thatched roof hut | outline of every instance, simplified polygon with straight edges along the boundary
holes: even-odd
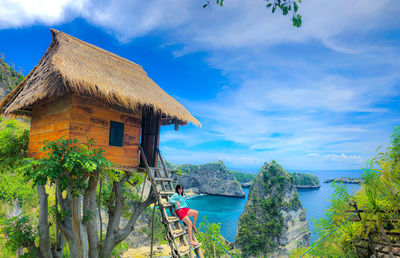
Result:
[[[53,40],[40,62],[29,74],[0,104],[0,111],[6,115],[16,115],[31,116],[32,106],[39,101],[65,95],[71,93],[95,97],[112,105],[129,110],[134,110],[140,107],[149,107],[155,112],[159,112],[162,116],[162,123],[184,125],[190,122],[200,126],[199,121],[195,118],[177,101],[158,86],[146,73],[141,67],[133,62],[59,31],[51,29]]]
[[[76,139],[80,142],[85,142],[89,137],[93,139],[98,147],[105,149],[107,158],[121,167],[132,168],[139,166],[143,163],[139,157],[139,144],[147,157],[149,165],[154,166],[157,162],[157,153],[159,142],[161,125],[186,125],[189,121],[200,126],[199,121],[190,114],[183,106],[170,96],[148,77],[142,67],[130,61],[59,31],[52,29],[53,41],[38,64],[29,74],[0,104],[0,112],[6,115],[26,116],[31,118],[28,153],[29,157],[40,158],[46,154],[41,149],[45,140],[54,141],[61,138],[68,139]]]

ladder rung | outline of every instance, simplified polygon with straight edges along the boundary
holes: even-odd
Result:
[[[186,232],[181,229],[174,229],[176,230],[172,230],[172,234],[173,238],[176,238],[180,236],[186,234],[184,233]]]
[[[162,196],[168,195],[172,195],[176,192],[174,191],[160,191],[160,195],[164,195]]]
[[[188,246],[183,246],[185,245],[178,247],[179,254],[181,255],[185,255],[190,252],[190,247]]]
[[[171,182],[175,181],[174,180],[174,179],[166,177],[157,177],[153,179],[156,181]]]
[[[200,243],[192,248],[197,249],[202,246],[202,243],[198,242]]]
[[[165,208],[172,207],[173,207],[173,204],[169,203],[167,200],[163,199],[162,198],[161,205],[161,206]]]
[[[179,221],[179,218],[178,218],[174,216],[168,216],[167,221],[169,223],[171,223]]]

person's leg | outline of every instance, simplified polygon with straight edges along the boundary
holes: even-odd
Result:
[[[192,223],[188,216],[186,216],[181,220],[187,225],[187,229],[189,238],[189,244],[192,245],[198,245],[198,242],[196,242],[193,240],[192,229]]]
[[[188,212],[187,216],[192,217],[193,215],[193,223],[192,223],[194,231],[195,231],[196,234],[197,232],[196,224],[198,216],[198,211],[196,210],[190,209]]]

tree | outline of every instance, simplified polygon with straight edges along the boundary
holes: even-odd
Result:
[[[292,18],[291,18],[293,26],[298,27],[302,26],[302,19],[301,15],[297,13],[299,8],[297,2],[301,4],[301,0],[264,0],[267,2],[266,6],[267,8],[271,8],[273,14],[277,9],[281,10],[283,15],[286,15],[290,13],[292,14]],[[223,6],[224,0],[216,0],[216,4],[221,7]],[[205,4],[204,3],[203,8],[205,8],[210,6],[210,2],[211,1],[207,0]]]
[[[134,228],[135,223],[140,214],[156,199],[152,188],[146,200],[142,201],[137,195],[134,187],[144,180],[142,176],[128,172],[111,169],[111,162],[103,157],[104,149],[95,149],[93,140],[88,140],[87,144],[80,144],[75,140],[68,140],[60,139],[54,142],[46,141],[43,150],[48,154],[40,160],[26,159],[24,176],[36,187],[39,201],[38,232],[30,225],[31,221],[25,216],[13,218],[3,223],[2,233],[6,235],[9,244],[19,243],[28,248],[31,254],[40,257],[62,257],[66,239],[68,243],[70,257],[110,257],[115,246],[122,242]],[[100,210],[100,202],[108,214],[108,222],[105,237],[99,232],[99,225],[96,215]],[[130,219],[124,228],[119,228],[122,214]]]

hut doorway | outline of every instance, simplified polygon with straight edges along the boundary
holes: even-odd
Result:
[[[157,151],[159,144],[160,133],[161,121],[161,116],[158,112],[156,113],[151,109],[146,109],[144,108],[142,112],[142,124],[141,141],[141,145],[146,156],[149,166],[153,167],[157,167]],[[140,167],[145,167],[144,162],[142,158],[140,158]]]

